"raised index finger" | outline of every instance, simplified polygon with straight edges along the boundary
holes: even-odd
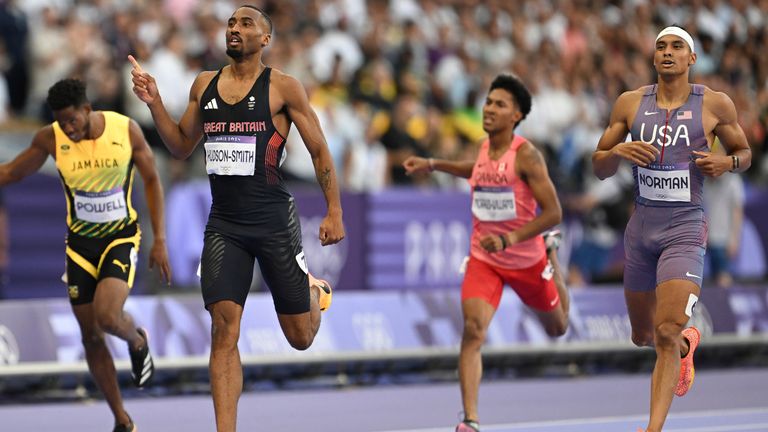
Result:
[[[128,55],[128,59],[134,68],[135,70],[136,68],[139,72],[143,72],[143,70],[139,63],[137,61],[132,55]]]

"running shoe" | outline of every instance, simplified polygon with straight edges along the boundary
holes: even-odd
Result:
[[[319,289],[319,300],[320,310],[323,311],[327,310],[330,306],[332,301],[332,293],[330,284],[327,281],[316,278],[310,274],[309,275],[310,286],[317,286]]]
[[[480,432],[480,427],[478,421],[469,420],[465,419],[460,423],[456,427],[455,432]]]
[[[137,432],[138,430],[135,424],[131,421],[128,425],[120,424],[116,425],[114,429],[113,428],[113,432]]]
[[[682,331],[683,336],[689,341],[689,350],[686,356],[681,359],[680,377],[674,393],[678,396],[684,396],[693,384],[695,373],[693,358],[694,353],[700,341],[701,336],[699,330],[695,327],[689,327]]]
[[[561,243],[562,237],[562,232],[557,229],[553,229],[543,234],[543,237],[546,249],[547,255],[553,250],[559,249]]]
[[[142,328],[138,328],[137,330],[144,339],[145,343],[143,348],[137,351],[129,350],[132,368],[131,373],[132,379],[135,386],[140,388],[144,386],[150,381],[154,374],[154,366],[152,357],[149,348],[149,339],[146,330]]]

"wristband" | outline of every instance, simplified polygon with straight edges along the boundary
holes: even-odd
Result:
[[[431,172],[433,172],[435,170],[434,163],[434,159],[432,158],[428,158],[429,170]]]
[[[502,245],[501,250],[505,250],[507,247],[507,241],[505,237],[505,235],[499,235]]]
[[[729,171],[733,172],[736,171],[739,167],[740,166],[740,162],[738,156],[736,155],[731,155],[732,161],[732,169]]]

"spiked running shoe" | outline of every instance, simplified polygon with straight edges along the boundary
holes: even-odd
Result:
[[[480,432],[480,427],[478,421],[469,420],[465,419],[460,423],[456,427],[455,432]]]
[[[330,284],[326,281],[321,279],[316,278],[308,272],[310,287],[315,286],[319,287],[319,300],[320,310],[323,311],[327,310],[330,306],[332,301],[332,293]]]
[[[145,344],[143,348],[137,351],[129,350],[131,362],[131,374],[134,385],[140,388],[145,386],[152,378],[154,374],[154,366],[152,357],[149,350],[149,339],[146,330],[142,328],[136,329],[145,340]]]
[[[554,229],[543,234],[543,237],[546,249],[547,255],[553,250],[557,250],[560,246],[562,238],[562,233],[559,229]]]
[[[694,380],[695,372],[693,360],[694,353],[700,341],[701,336],[699,330],[695,327],[690,327],[683,330],[682,334],[689,342],[689,349],[687,355],[681,359],[680,378],[675,390],[675,395],[680,396],[684,396],[688,391],[692,385]]]

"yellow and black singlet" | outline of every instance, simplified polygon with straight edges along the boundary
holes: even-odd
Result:
[[[70,233],[89,238],[102,238],[114,235],[137,220],[137,214],[131,203],[131,192],[133,184],[134,169],[129,131],[130,118],[114,112],[103,111],[105,126],[101,136],[92,140],[71,141],[56,121],[52,125],[55,136],[56,155],[55,160],[64,188],[67,204],[67,223]]]

